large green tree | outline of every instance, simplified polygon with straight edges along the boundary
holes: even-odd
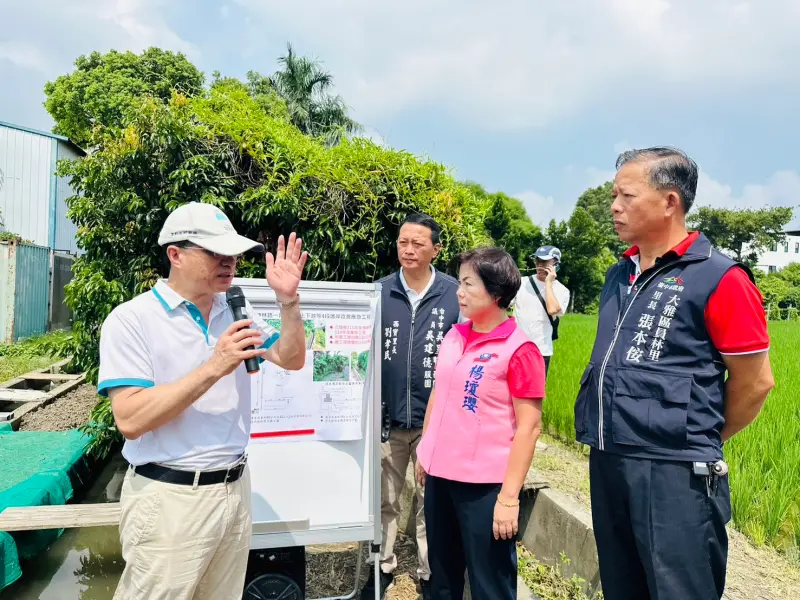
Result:
[[[704,233],[715,247],[728,252],[735,259],[753,265],[762,253],[785,239],[784,229],[793,217],[793,208],[781,207],[754,209],[732,209],[700,207],[688,216],[687,222],[691,227]]]
[[[319,62],[306,57],[296,55],[291,45],[288,45],[287,54],[279,58],[280,68],[269,80],[271,85],[286,103],[293,124],[305,134],[323,139],[327,145],[336,145],[342,138],[361,130],[361,125],[349,117],[346,105],[340,96],[332,94],[333,76],[322,68]],[[251,84],[263,85],[263,81],[257,73],[251,73]]]
[[[68,137],[85,148],[91,145],[92,131],[96,126],[117,126],[126,112],[139,106],[143,97],[149,96],[165,100],[170,98],[175,89],[188,96],[196,95],[201,91],[204,80],[202,73],[181,54],[150,47],[142,53],[111,51],[105,54],[93,52],[87,56],[81,56],[74,62],[75,70],[46,84],[44,88],[46,98],[44,105],[55,121],[54,132]]]
[[[67,289],[67,303],[73,311],[72,367],[87,371],[90,383],[96,381],[100,324],[115,306],[148,289],[167,271],[164,253],[157,243],[158,233],[168,214],[178,206],[193,201],[213,203],[226,211],[237,230],[274,250],[278,236],[296,230],[309,251],[306,278],[329,281],[373,281],[397,268],[395,240],[400,221],[411,212],[426,211],[442,225],[443,251],[436,260],[444,268],[457,252],[491,241],[483,226],[488,206],[450,176],[442,165],[420,161],[409,153],[384,149],[365,139],[344,140],[332,148],[302,133],[290,123],[268,114],[239,81],[219,81],[207,92],[190,99],[176,92],[167,104],[149,97],[117,127],[105,127],[93,136],[96,151],[79,161],[62,161],[59,174],[70,177],[77,194],[67,200],[69,215],[78,228],[78,245],[86,252],[75,260],[74,277]],[[106,428],[114,424],[104,402],[92,418],[101,425],[93,430],[102,449],[111,438]],[[241,262],[239,276],[264,277],[264,261],[253,258]]]
[[[576,207],[568,221],[559,223],[552,219],[544,235],[545,243],[557,246],[562,252],[562,259],[558,278],[571,292],[572,309],[576,312],[596,312],[600,292],[604,283],[606,270],[618,259],[605,245],[607,239],[601,225],[585,208]]]
[[[613,216],[611,211],[613,182],[608,181],[599,186],[587,189],[579,198],[576,204],[576,208],[581,208],[587,212],[598,225],[599,231],[604,239],[604,244],[613,254],[618,255],[625,250],[626,245],[620,241],[613,225]]]
[[[501,192],[489,193],[479,184],[472,182],[464,184],[474,193],[476,197],[484,199],[489,208],[484,224],[488,233],[493,239],[495,244],[505,249],[514,259],[521,270],[526,271],[532,267],[531,256],[542,241],[542,232],[530,219],[521,201]]]

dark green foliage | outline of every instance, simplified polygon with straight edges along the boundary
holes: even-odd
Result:
[[[485,191],[483,187],[475,183],[467,183],[466,186],[479,198],[484,198],[489,208],[484,224],[487,232],[492,238],[495,244],[505,249],[514,259],[520,269],[524,272],[533,268],[533,263],[531,256],[542,242],[542,232],[530,219],[521,201],[500,192],[490,194]]]
[[[395,237],[400,223],[410,211],[425,211],[441,222],[444,249],[438,260],[445,266],[456,253],[489,240],[482,225],[487,208],[484,202],[450,177],[442,165],[421,161],[408,153],[383,149],[365,139],[344,140],[332,147],[302,133],[281,113],[279,99],[264,100],[269,91],[253,76],[249,84],[217,77],[209,90],[192,98],[176,92],[165,102],[153,96],[140,99],[136,110],[127,112],[118,123],[97,127],[92,134],[93,152],[78,162],[62,161],[58,174],[69,177],[77,194],[67,200],[69,215],[78,228],[78,244],[85,253],[74,262],[74,277],[66,289],[66,299],[75,316],[70,349],[73,355],[72,369],[88,371],[88,382],[96,384],[100,325],[115,306],[151,288],[159,277],[167,275],[164,250],[157,245],[158,234],[167,215],[179,205],[193,201],[213,203],[224,210],[240,233],[262,242],[274,252],[278,236],[296,230],[310,254],[305,278],[330,281],[373,281],[397,268]],[[237,274],[247,277],[264,277],[263,258],[243,260]],[[109,412],[92,416],[101,429],[98,444],[116,436]]]
[[[561,267],[557,277],[571,292],[572,309],[576,312],[596,312],[600,292],[604,283],[606,270],[617,260],[608,248],[608,238],[604,233],[601,225],[583,208],[577,207],[568,221],[559,223],[552,221],[545,233],[545,243],[557,246],[562,252]]]
[[[613,182],[608,181],[598,187],[587,189],[579,198],[575,208],[583,208],[597,224],[599,231],[604,239],[604,244],[616,257],[626,250],[626,244],[620,241],[614,228],[611,207],[613,200],[612,194]]]
[[[349,361],[347,356],[337,352],[315,352],[313,367],[313,381],[336,381],[347,380]]]
[[[47,97],[44,105],[55,121],[54,133],[69,137],[80,146],[87,147],[91,145],[93,127],[118,125],[128,111],[135,110],[142,98],[150,96],[163,100],[169,99],[175,89],[188,96],[199,94],[203,85],[203,76],[182,54],[151,48],[139,55],[129,51],[122,53],[113,50],[105,54],[93,52],[87,56],[80,56],[75,62],[75,70],[45,85],[44,90]]]
[[[740,261],[753,265],[761,253],[778,244],[783,242],[785,238],[783,230],[792,219],[793,209],[789,207],[780,207],[738,210],[706,207],[701,207],[687,217],[687,222],[695,229],[703,232],[713,245]]]
[[[357,371],[362,378],[366,377],[369,359],[369,351],[359,352],[351,352],[351,367]]]

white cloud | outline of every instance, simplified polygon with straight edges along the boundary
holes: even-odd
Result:
[[[162,7],[166,4],[165,0],[117,0],[109,2],[93,0],[83,2],[94,8],[97,19],[110,23],[117,28],[123,35],[122,42],[123,48],[140,51],[151,46],[156,46],[182,52],[195,59],[199,57],[200,51],[196,46],[184,40],[167,25],[162,16]]]
[[[47,72],[51,67],[49,60],[38,47],[26,41],[12,41],[0,42],[0,61],[5,60],[20,68],[33,70],[43,72]]]
[[[764,182],[747,184],[737,191],[730,185],[718,181],[701,170],[699,175],[695,206],[707,206],[736,209],[749,208],[774,207],[782,206],[795,208],[795,215],[790,227],[800,227],[800,174],[796,171],[780,171],[775,173]],[[551,219],[562,220],[568,219],[572,212],[579,196],[584,190],[614,179],[615,172],[592,167],[581,169],[574,166],[567,166],[563,172],[563,177],[572,192],[562,198],[542,194],[534,190],[528,190],[514,195],[522,201],[531,220],[538,225],[546,226]]]
[[[574,0],[570,2],[533,3],[528,0],[500,0],[494,4],[479,0],[411,0],[401,3],[372,2],[365,0],[307,0],[302,11],[281,0],[234,0],[261,21],[279,29],[303,54],[309,46],[325,58],[326,66],[335,74],[339,89],[355,109],[357,118],[367,122],[407,109],[435,106],[475,128],[509,130],[550,125],[598,104],[645,103],[668,97],[683,100],[690,94],[694,103],[728,100],[732,94],[777,81],[798,85],[798,75],[791,62],[800,50],[800,4],[794,0],[765,0],[733,3],[726,0]],[[254,53],[268,43],[257,25],[246,42]]]
[[[573,209],[574,203],[562,202],[557,201],[553,196],[545,196],[533,190],[527,190],[514,195],[518,199],[522,202],[531,221],[537,225],[543,228],[547,227],[551,219],[559,221],[568,219]]]
[[[0,41],[0,60],[5,59],[21,67],[43,72],[47,78],[59,75],[69,70],[78,55],[96,51],[104,52],[111,49],[141,51],[151,46],[182,52],[196,60],[200,55],[200,50],[193,44],[185,40],[167,25],[164,15],[169,0],[76,0],[66,3],[49,0],[29,0],[4,7],[3,23],[4,31],[14,31],[14,40]]]

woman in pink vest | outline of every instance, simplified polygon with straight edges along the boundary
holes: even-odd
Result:
[[[512,258],[502,248],[477,248],[459,256],[459,300],[461,312],[469,321],[453,326],[443,340],[437,360],[434,385],[428,405],[418,455],[417,477],[425,486],[425,513],[431,574],[430,586],[431,598],[462,600],[465,568],[468,572],[472,596],[478,600],[511,600],[516,598],[517,564],[515,543],[518,530],[519,495],[533,457],[535,444],[541,429],[542,400],[545,393],[544,361],[537,347],[525,335],[506,311],[521,285],[521,275]]]

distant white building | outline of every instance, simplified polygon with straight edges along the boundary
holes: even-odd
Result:
[[[776,272],[792,263],[800,263],[800,229],[794,229],[785,231],[785,239],[783,243],[773,245],[773,247],[759,256],[756,267],[767,273],[771,273]]]

